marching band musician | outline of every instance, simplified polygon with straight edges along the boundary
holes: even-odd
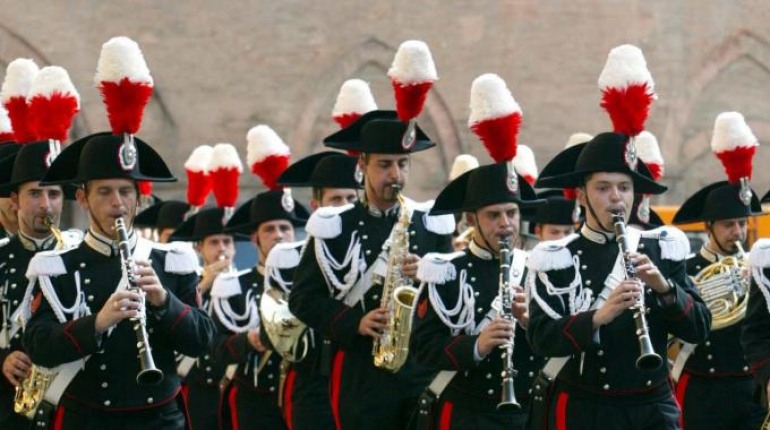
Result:
[[[689,242],[682,232],[669,226],[643,233],[629,226],[627,254],[621,254],[613,226],[613,214],[628,219],[635,193],[660,194],[667,189],[652,180],[643,164],[633,157],[628,136],[618,133],[600,133],[587,143],[571,147],[556,156],[543,171],[537,185],[558,188],[578,188],[578,201],[586,210],[586,220],[579,233],[557,241],[542,242],[530,253],[528,285],[532,298],[529,303],[530,319],[527,335],[535,352],[550,357],[543,370],[544,377],[535,382],[533,422],[541,415],[534,415],[537,407],[546,406],[544,428],[550,429],[635,428],[678,429],[679,411],[667,380],[668,370],[655,355],[665,352],[668,332],[695,344],[706,339],[711,316],[686,275],[684,260],[689,251]],[[628,309],[639,306],[646,307],[647,330],[638,330],[645,319]],[[637,357],[644,357],[638,364],[646,369],[636,368]]]
[[[329,375],[331,359],[330,343],[322,338],[321,334],[312,332],[305,356],[298,362],[292,364],[286,375],[283,389],[282,406],[288,427],[293,430],[314,429],[312,430],[335,429],[335,423],[331,411],[329,396]],[[321,207],[337,207],[355,203],[358,199],[358,189],[362,187],[354,178],[356,158],[336,152],[326,151],[303,158],[291,165],[278,177],[277,184],[293,188],[312,187],[311,209],[314,211]],[[306,241],[279,244],[273,248],[266,261],[267,282],[271,288],[279,288],[282,294],[290,294],[293,275],[299,262],[299,256]],[[278,270],[281,276],[270,276]],[[264,329],[265,319],[262,323]]]
[[[701,222],[705,223],[708,240],[697,253],[687,260],[687,271],[712,312],[712,326],[707,340],[697,346],[685,343],[681,347],[672,370],[673,379],[677,382],[676,393],[683,410],[683,426],[687,429],[759,429],[766,410],[753,399],[755,385],[750,366],[741,348],[740,339],[749,291],[748,255],[744,253],[742,246],[747,237],[748,218],[763,215],[760,201],[748,185],[753,153],[744,149],[756,146],[756,139],[741,115],[735,112],[727,112],[717,117],[711,146],[723,164],[729,180],[710,184],[695,193],[683,203],[673,220],[675,224]]]
[[[265,261],[271,249],[279,243],[294,241],[294,228],[305,224],[307,211],[296,202],[287,203],[282,190],[271,190],[259,194],[245,203],[237,210],[228,223],[226,231],[235,234],[248,235],[258,251],[259,257],[256,267],[230,274],[222,274],[215,279],[211,292],[212,314],[220,334],[215,350],[215,359],[228,365],[227,375],[230,380],[223,395],[220,419],[224,428],[246,428],[257,425],[269,429],[285,429],[286,425],[282,417],[278,403],[281,359],[266,347],[267,337],[260,329],[259,302],[265,287]]]
[[[540,241],[560,239],[574,233],[576,224],[580,221],[575,215],[575,206],[574,201],[566,198],[561,190],[550,190],[538,192],[538,198],[544,199],[545,203],[536,207],[532,216],[528,217],[530,222],[534,227],[534,232]]]
[[[172,234],[185,220],[185,216],[190,209],[190,205],[181,201],[170,200],[157,203],[141,211],[136,217],[134,223],[138,227],[155,229],[159,243],[168,243]]]
[[[203,309],[211,316],[210,303],[210,290],[215,278],[221,273],[234,269],[232,265],[236,251],[234,235],[226,233],[223,221],[225,214],[224,208],[207,208],[191,216],[178,227],[169,238],[173,241],[192,242],[203,265],[202,275],[197,290],[202,296]],[[221,395],[219,384],[224,376],[226,365],[215,359],[214,351],[210,350],[197,358],[186,356],[181,358],[177,370],[179,375],[186,378],[186,385],[183,389],[188,410],[190,426],[193,430],[213,430],[218,428],[218,409],[213,406],[219,404]]]
[[[13,210],[13,205],[9,197],[0,197],[0,239],[5,238],[17,233],[18,229],[18,221],[16,211]],[[12,141],[0,141],[0,160],[18,150],[16,143]]]
[[[511,311],[517,320],[513,361],[516,370],[514,398],[520,405],[517,410],[499,411],[496,406],[501,402],[501,371],[504,367],[501,346],[511,341],[513,334],[511,323],[501,317],[498,295],[501,269],[499,258],[501,241],[506,241],[510,249],[518,232],[521,208],[537,202],[535,193],[522,177],[518,177],[519,190],[514,193],[508,188],[509,174],[505,162],[475,168],[443,188],[430,214],[464,212],[475,231],[467,248],[454,254],[428,254],[420,262],[418,278],[425,283],[418,303],[412,345],[416,361],[441,371],[436,379],[452,377],[442,393],[435,392],[431,383],[431,396],[440,395],[439,402],[429,420],[434,423],[430,428],[449,429],[453,428],[524,429],[527,421],[529,389],[544,360],[534,356],[527,342],[525,330],[527,320],[524,290],[526,252],[514,248],[510,271],[510,287],[515,290],[516,302]]]
[[[395,189],[405,186],[409,173],[410,154],[430,148],[435,145],[417,126],[415,143],[406,149],[401,142],[408,125],[398,120],[394,111],[372,111],[362,116],[351,125],[326,138],[323,143],[331,147],[362,152],[355,175],[364,183],[364,200],[347,206],[319,208],[310,218],[307,228],[309,239],[295,274],[289,305],[292,313],[336,345],[330,382],[332,409],[338,429],[377,428],[388,429],[403,428],[429,376],[425,369],[418,368],[410,360],[396,373],[376,367],[373,362],[373,341],[388,324],[387,310],[381,308],[382,281],[373,284],[372,278],[384,276],[387,264],[377,264],[378,259],[388,261],[387,248],[383,248],[403,209],[411,212],[408,255],[401,270],[406,278],[416,275],[418,256],[430,251],[447,252],[451,250],[450,235],[454,229],[453,217],[427,217],[429,207],[406,200],[408,207],[400,207]]]

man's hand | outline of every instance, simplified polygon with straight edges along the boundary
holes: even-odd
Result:
[[[358,328],[358,334],[365,336],[370,336],[374,338],[379,338],[383,331],[386,327],[388,322],[388,311],[382,307],[369,312],[360,320]]]
[[[629,252],[627,255],[628,260],[632,263],[636,270],[637,277],[646,285],[650,287],[659,294],[664,294],[671,288],[666,280],[660,272],[658,268],[650,259],[647,255],[634,252]]]
[[[528,307],[526,301],[526,294],[521,286],[514,286],[514,300],[511,311],[518,322],[523,328],[527,327],[529,318]]]
[[[597,330],[600,326],[608,324],[620,315],[624,311],[632,307],[638,300],[642,291],[642,285],[639,280],[633,279],[629,279],[622,282],[613,290],[604,304],[593,314],[593,327]]]
[[[148,261],[144,260],[137,260],[135,272],[138,286],[144,290],[146,300],[151,306],[158,307],[164,305],[168,294],[161,284],[154,270]]]
[[[415,280],[416,278],[420,257],[415,254],[407,254],[404,260],[402,268],[402,272],[404,276]]]
[[[484,328],[480,333],[477,342],[478,353],[482,357],[487,356],[494,348],[509,342],[514,333],[512,324],[507,320],[500,318],[496,318],[487,325]]]
[[[2,370],[4,375],[12,385],[16,387],[20,385],[23,380],[30,376],[32,363],[28,356],[23,351],[13,351],[5,359],[2,366]]]
[[[226,258],[224,259],[215,261],[215,262],[204,267],[198,288],[201,293],[203,293],[210,289],[217,276],[228,269],[232,262],[232,258]]]
[[[256,351],[261,352],[265,352],[266,350],[265,346],[262,343],[260,337],[260,329],[252,329],[247,332],[247,339],[249,343]]]
[[[95,325],[95,330],[97,334],[105,333],[111,327],[128,318],[132,318],[138,316],[138,310],[141,298],[138,293],[122,290],[113,293],[105,303],[96,316]]]

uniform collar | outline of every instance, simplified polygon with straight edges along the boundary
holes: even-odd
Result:
[[[366,204],[367,212],[372,216],[378,218],[383,218],[383,217],[395,219],[399,216],[400,205],[397,203],[392,206],[392,207],[385,210],[381,210],[372,204]]]
[[[601,232],[593,229],[588,226],[587,223],[584,223],[580,230],[581,235],[590,241],[600,244],[606,244],[614,241],[614,234],[605,232]]]
[[[110,256],[119,255],[118,241],[114,240],[89,229],[84,239],[87,245],[99,253],[109,257]],[[135,232],[132,228],[128,233],[129,248],[133,250],[136,245],[137,239]]]
[[[33,252],[37,252],[42,251],[49,250],[53,249],[56,245],[56,237],[52,234],[42,239],[36,239],[28,236],[19,231],[17,234],[22,245],[26,250]]]
[[[719,253],[708,248],[707,244],[703,244],[700,251],[700,255],[705,259],[711,263],[714,263],[726,257]]]
[[[483,260],[492,260],[496,257],[493,253],[477,244],[474,240],[471,240],[468,247],[471,253],[475,256]]]

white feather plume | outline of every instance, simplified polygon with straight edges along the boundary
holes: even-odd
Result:
[[[12,125],[6,109],[0,104],[0,134],[9,133],[13,133]]]
[[[387,74],[392,79],[404,85],[413,84],[411,85],[429,82],[433,82],[438,79],[436,67],[429,49],[426,43],[416,40],[410,40],[402,43],[396,53],[392,64]]]
[[[639,158],[646,164],[651,164],[663,166],[665,164],[659,145],[657,138],[653,134],[648,131],[642,131],[639,135],[635,137],[636,148],[637,148]]]
[[[211,172],[221,169],[229,169],[236,168],[239,173],[243,171],[243,166],[235,146],[229,143],[217,143],[214,147],[212,151],[210,162],[208,167],[208,171]]]
[[[362,114],[378,109],[375,101],[368,83],[360,79],[350,79],[345,81],[341,87],[334,106],[332,116],[336,116],[353,113]]]
[[[573,134],[569,137],[567,142],[564,149],[566,149],[579,144],[585,143],[593,139],[594,136],[587,133],[579,132]]]
[[[738,112],[723,112],[718,115],[715,121],[713,135],[711,143],[712,150],[717,153],[734,150],[738,148],[747,148],[759,145],[758,141],[750,128],[746,122],[744,116]]]
[[[473,81],[471,89],[470,106],[471,111],[468,122],[469,126],[482,121],[504,117],[517,112],[521,114],[523,111],[512,95],[505,82],[500,76],[492,73],[487,73],[478,77]]]
[[[250,129],[247,134],[247,160],[249,167],[266,159],[267,157],[275,155],[290,155],[290,149],[273,129],[266,125],[259,125]]]
[[[98,86],[100,82],[118,82],[125,78],[134,83],[143,83],[153,86],[153,80],[141,50],[138,44],[130,38],[124,36],[112,37],[109,41],[103,44],[97,67],[97,71],[95,77],[95,81]]]
[[[625,88],[632,84],[641,84],[646,83],[650,93],[654,93],[654,82],[650,72],[647,67],[646,61],[641,49],[633,45],[625,44],[616,47],[611,50],[608,56],[607,61],[598,79],[598,84],[600,89],[615,88]]]
[[[455,179],[465,173],[480,166],[476,157],[469,154],[461,154],[455,157],[449,176],[449,180],[451,181]]]
[[[514,170],[520,175],[537,179],[538,175],[538,170],[534,153],[528,145],[518,144],[517,153],[513,160]]]
[[[32,59],[19,58],[14,60],[7,66],[5,78],[3,82],[1,90],[2,94],[2,101],[5,102],[14,97],[27,97],[29,93],[36,75],[39,73],[39,68]]]
[[[194,149],[184,164],[184,169],[193,172],[207,172],[211,163],[213,147],[206,145],[200,145]]]
[[[27,98],[30,99],[37,96],[48,98],[57,93],[66,96],[75,98],[78,103],[78,107],[80,107],[80,96],[70,78],[68,73],[64,68],[57,66],[48,66],[41,69],[34,79]]]

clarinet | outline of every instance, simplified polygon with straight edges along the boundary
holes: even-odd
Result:
[[[501,402],[497,404],[497,409],[507,411],[520,409],[521,405],[517,401],[515,397],[514,382],[514,378],[518,372],[514,369],[513,356],[515,341],[515,333],[517,322],[512,310],[514,300],[513,293],[513,287],[510,280],[510,270],[513,254],[509,246],[507,238],[503,238],[500,242],[500,272],[499,293],[501,309],[500,314],[501,318],[511,322],[513,329],[513,334],[509,342],[500,346],[503,351],[502,356],[503,361],[502,380],[502,391]]]
[[[142,386],[150,386],[157,385],[163,380],[164,376],[162,371],[156,368],[152,355],[146,327],[146,315],[145,292],[138,286],[134,271],[135,265],[129,244],[127,231],[124,219],[121,217],[115,220],[114,229],[118,237],[121,262],[126,274],[128,281],[128,286],[127,290],[140,294],[139,316],[130,319],[133,325],[133,329],[136,335],[136,342],[138,350],[138,358],[140,362],[140,370],[136,377],[137,383]]]
[[[646,316],[647,311],[645,303],[645,296],[643,288],[637,301],[630,309],[633,311],[633,317],[636,328],[636,334],[638,341],[640,350],[640,354],[636,362],[636,367],[641,370],[653,370],[658,368],[662,362],[661,356],[655,353],[651,341]],[[618,212],[613,215],[613,221],[616,238],[624,264],[626,275],[626,279],[637,279],[636,270],[631,261],[626,258],[626,255],[629,251],[625,225],[624,216]]]

